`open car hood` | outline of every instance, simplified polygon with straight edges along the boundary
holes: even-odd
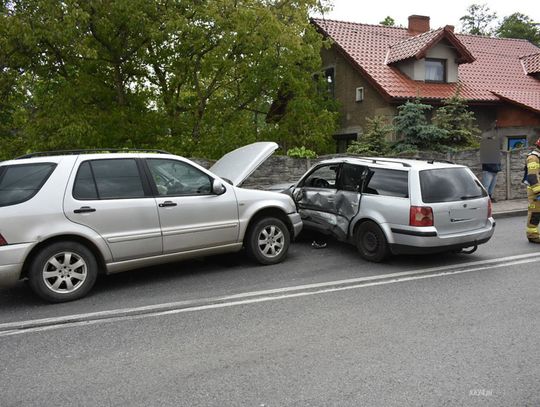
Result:
[[[225,180],[231,181],[233,185],[238,186],[248,178],[267,158],[271,156],[278,147],[277,143],[273,142],[257,142],[239,148],[228,153],[215,163],[209,170]]]

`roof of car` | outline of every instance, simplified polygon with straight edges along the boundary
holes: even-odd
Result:
[[[341,163],[345,162],[358,165],[366,165],[384,168],[403,169],[409,168],[424,169],[441,168],[457,166],[462,166],[446,160],[428,159],[400,158],[384,157],[371,157],[349,156],[344,157],[339,157],[321,161],[320,163]]]

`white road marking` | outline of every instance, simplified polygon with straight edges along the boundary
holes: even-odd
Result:
[[[126,321],[155,316],[171,315],[180,313],[206,310],[307,296],[381,285],[480,271],[540,261],[540,254],[536,253],[520,255],[430,268],[412,271],[392,273],[352,279],[334,281],[243,293],[228,296],[159,304],[148,306],[128,308],[65,316],[0,324],[0,337],[33,332],[41,332],[55,329],[88,325],[117,321]]]

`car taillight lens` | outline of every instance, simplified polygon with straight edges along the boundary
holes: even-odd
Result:
[[[492,204],[491,199],[488,199],[488,214],[487,216],[488,218],[492,217]]]
[[[410,209],[410,226],[433,226],[433,213],[431,207],[411,206]]]
[[[0,234],[0,246],[6,245],[8,244],[4,237]]]

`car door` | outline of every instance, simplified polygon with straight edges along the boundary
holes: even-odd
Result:
[[[220,195],[212,193],[212,185],[213,179],[210,175],[186,161],[164,158],[146,158],[146,165],[154,187],[163,237],[164,253],[169,253],[208,248],[238,243],[239,229],[238,206],[233,186],[227,185],[224,193]]]
[[[294,191],[293,196],[297,204],[298,209],[305,227],[314,230],[327,234],[335,234],[338,224],[338,211],[336,205],[337,183],[340,163],[333,163],[331,164],[323,164],[316,167],[304,177]]]
[[[72,177],[65,194],[64,203],[64,211],[67,218],[74,222],[88,226],[101,235],[109,245],[113,257],[115,261],[158,255],[162,253],[162,240],[157,208],[154,198],[151,193],[150,185],[143,172],[138,158],[90,159],[85,157],[78,160],[78,168]]]

